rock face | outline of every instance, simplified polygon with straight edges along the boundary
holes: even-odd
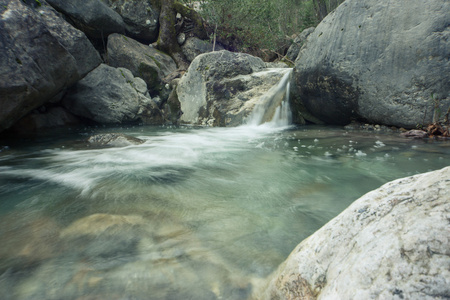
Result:
[[[192,62],[186,74],[181,78],[176,90],[182,113],[180,120],[183,123],[214,126],[236,126],[242,124],[260,97],[280,80],[284,73],[276,69],[268,71],[261,59],[245,54],[220,51],[200,55]]]
[[[120,15],[100,0],[73,0],[69,1],[63,0],[48,0],[47,2],[60,12],[69,17],[76,27],[88,35],[94,38],[106,38],[111,33],[125,33],[125,24]]]
[[[118,133],[107,133],[105,134],[100,134],[92,136],[87,140],[89,144],[94,147],[122,147],[134,145],[138,145],[144,143],[144,140],[130,136]]]
[[[181,48],[184,54],[188,60],[192,62],[196,56],[197,56],[204,53],[212,52],[213,50],[213,44],[207,41],[199,39],[200,38],[194,37],[190,37],[192,38],[188,38]],[[214,51],[219,51],[224,50],[224,49],[221,45],[216,44]]]
[[[166,94],[166,99],[170,91],[166,90],[163,78],[174,72],[177,68],[176,64],[170,56],[159,51],[152,47],[142,44],[137,41],[119,34],[113,34],[108,37],[108,43],[107,47],[108,51],[108,57],[109,65],[116,67],[121,67],[129,69],[133,74],[133,75],[141,78],[145,81],[152,96],[160,95],[164,96]]]
[[[422,1],[418,0],[403,0],[392,3],[388,1],[370,0],[347,0],[321,22],[309,38],[296,60],[295,82],[298,89],[296,97],[297,102],[322,121],[327,123],[342,124],[348,123],[353,119],[363,119],[371,123],[409,127],[414,127],[418,124],[431,123],[435,104],[441,112],[446,112],[450,104],[448,85],[450,77],[450,45],[448,19],[450,11],[450,3],[445,0]]]
[[[44,6],[39,11],[45,22],[48,29],[53,36],[57,38],[60,44],[75,58],[77,71],[80,78],[83,77],[102,62],[100,56],[84,33],[76,29],[68,23],[64,21],[56,11],[48,6]]]
[[[47,128],[61,127],[63,126],[79,124],[81,121],[62,107],[51,107],[42,112],[36,110],[22,118],[16,123],[11,127],[12,130],[23,134],[40,131]],[[42,106],[41,109],[45,109]]]
[[[73,84],[88,72],[96,67],[100,62],[100,57],[83,33],[73,28],[50,8],[45,5],[36,8],[26,5],[21,0],[0,0],[0,7],[0,106],[0,131],[9,127],[24,115],[43,104],[67,87]]]
[[[302,31],[294,40],[292,44],[289,48],[286,55],[287,58],[292,61],[295,61],[299,53],[301,48],[305,43],[307,38],[315,29],[313,26]]]
[[[450,209],[450,166],[441,170],[396,180],[386,184],[360,198],[342,213],[300,244],[296,248],[275,274],[264,294],[263,299],[442,299],[450,297],[450,229],[448,223],[448,213]]]
[[[159,13],[159,8],[151,4],[151,1],[133,0],[104,0],[104,2],[121,16],[125,24],[127,35],[136,39],[152,42],[156,41],[158,35]]]
[[[161,114],[153,100],[149,97],[146,85],[142,79],[133,77],[129,70],[122,68],[115,68],[102,64],[77,83],[74,87],[70,89],[67,95],[63,100],[63,104],[68,110],[77,115],[94,121],[100,123],[123,123],[139,121],[143,121],[148,124],[162,124],[162,119]]]

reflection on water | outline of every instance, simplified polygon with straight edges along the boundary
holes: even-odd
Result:
[[[340,212],[361,195],[392,179],[441,168],[449,164],[450,145],[448,141],[403,140],[398,134],[355,131],[317,126],[281,129],[250,127],[198,129],[190,128],[161,128],[151,127],[88,129],[39,137],[33,140],[11,141],[0,147],[0,293],[3,299],[245,299],[250,298],[254,284],[274,271],[298,243]],[[117,148],[92,149],[84,142],[89,135],[102,132],[120,132],[145,140],[144,144]]]

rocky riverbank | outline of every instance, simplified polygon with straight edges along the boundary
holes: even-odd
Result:
[[[388,183],[356,200],[353,204],[311,236],[298,245],[267,284],[259,292],[258,299],[371,299],[375,298],[392,299],[444,299],[450,297],[450,265],[448,213],[450,209],[450,197],[448,193],[450,186],[450,166],[441,170],[400,179]]]

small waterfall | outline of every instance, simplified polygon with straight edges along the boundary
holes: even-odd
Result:
[[[289,69],[277,85],[271,88],[260,100],[255,106],[247,121],[247,125],[254,126],[265,124],[271,127],[282,127],[291,124],[292,116],[289,103],[290,81],[292,69]]]

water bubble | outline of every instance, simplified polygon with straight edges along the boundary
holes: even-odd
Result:
[[[314,142],[317,143],[320,141],[318,139],[314,139]]]
[[[358,150],[355,155],[358,157],[363,157],[368,155],[360,150]]]
[[[373,147],[378,148],[385,147],[386,145],[381,141],[377,140],[375,143],[375,146]]]
[[[298,147],[293,147],[294,152],[295,151],[298,151]]]

